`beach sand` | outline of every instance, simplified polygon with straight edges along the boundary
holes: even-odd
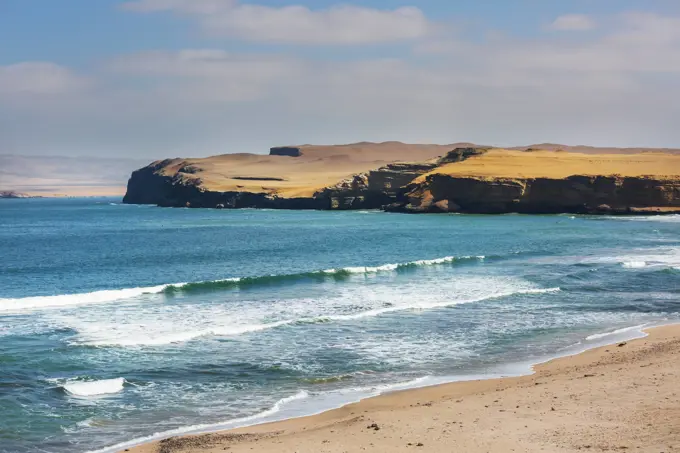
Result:
[[[595,349],[573,356],[558,359],[536,366],[534,374],[529,376],[454,383],[387,394],[317,415],[212,434],[177,437],[124,450],[137,453],[240,452],[296,452],[300,453],[385,452],[594,452],[608,451],[667,452],[680,451],[680,324],[650,329],[646,338]]]

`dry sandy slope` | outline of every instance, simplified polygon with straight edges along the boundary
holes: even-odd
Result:
[[[536,373],[530,376],[450,384],[389,394],[314,416],[215,434],[175,438],[130,449],[137,453],[240,452],[279,453],[429,452],[600,452],[623,451],[669,453],[680,449],[680,325],[653,328],[647,338],[593,350],[574,356],[555,360],[536,367]]]
[[[227,154],[205,158],[189,159],[178,159],[164,170],[164,174],[172,176],[184,165],[194,165],[203,170],[196,174],[202,181],[202,186],[211,191],[242,191],[259,193],[263,192],[276,193],[282,196],[291,197],[311,196],[318,190],[335,184],[355,174],[366,172],[396,161],[424,161],[443,155],[460,144],[446,145],[414,145],[396,142],[360,143],[348,145],[319,146],[309,145],[301,145],[302,157],[293,157],[250,154]],[[234,178],[262,178],[262,180],[243,180]],[[270,178],[284,179],[282,181],[266,179]]]
[[[496,177],[503,178],[537,178],[541,177],[559,179],[574,175],[593,175],[648,176],[678,178],[680,174],[680,154],[649,152],[634,154],[590,154],[571,152],[539,151],[522,151],[495,149],[485,154],[472,157],[462,162],[449,164],[439,167],[431,173],[446,174],[454,176]]]
[[[164,169],[164,174],[172,176],[183,166],[190,165],[201,169],[195,176],[201,179],[203,188],[213,191],[234,191],[275,193],[284,197],[308,197],[318,190],[335,184],[355,174],[369,171],[394,162],[426,161],[444,155],[455,147],[470,146],[467,142],[448,145],[416,145],[397,142],[361,143],[347,145],[321,146],[301,145],[302,157],[293,157],[249,154],[228,154],[205,158],[185,159],[176,159]],[[482,177],[545,177],[562,178],[573,175],[607,175],[618,174],[626,176],[661,175],[675,176],[680,175],[680,154],[672,150],[665,152],[641,152],[637,149],[573,147],[581,152],[572,152],[570,147],[560,147],[570,151],[523,151],[503,149],[494,149],[482,156],[472,158],[462,163],[449,164],[439,168],[433,172]]]

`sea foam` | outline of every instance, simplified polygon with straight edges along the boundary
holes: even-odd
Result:
[[[622,267],[627,268],[634,269],[639,268],[643,268],[647,266],[647,263],[644,261],[626,261],[622,263]]]
[[[60,386],[70,395],[80,397],[88,397],[114,394],[122,391],[124,387],[125,379],[121,377],[119,378],[91,381],[68,381]]]
[[[114,290],[105,290],[87,293],[58,295],[52,296],[41,296],[11,299],[0,299],[0,312],[19,311],[52,308],[61,308],[78,305],[89,304],[105,303],[138,297],[147,294],[155,294],[163,292],[168,285],[161,285],[157,286],[133,288]]]
[[[322,314],[285,319],[271,322],[245,324],[219,325],[219,323],[229,320],[229,316],[217,318],[210,317],[210,322],[218,324],[201,329],[188,329],[183,332],[178,332],[179,326],[175,325],[170,328],[159,331],[149,331],[147,327],[129,330],[123,334],[113,327],[99,326],[90,332],[84,331],[81,336],[69,342],[74,345],[101,347],[138,347],[159,346],[190,341],[205,337],[225,337],[236,336],[288,326],[297,326],[320,323],[357,321],[403,311],[423,311],[520,295],[535,295],[555,293],[560,291],[560,287],[548,288],[520,288],[496,291],[476,296],[459,299],[444,299],[424,300],[413,297],[406,298],[404,302],[388,306],[344,314]],[[88,329],[86,325],[75,329]]]
[[[645,324],[628,327],[618,329],[613,331],[595,334],[586,337],[586,341],[591,341],[596,340],[607,337],[625,333],[633,331],[639,331],[647,325]]]

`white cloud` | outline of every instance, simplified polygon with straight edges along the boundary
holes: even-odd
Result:
[[[32,62],[23,62],[5,66],[0,66],[0,94],[11,95],[49,95],[68,94],[83,90],[89,86],[90,82],[87,78],[77,75],[67,68],[50,62],[30,61]]]
[[[571,40],[542,36],[538,39],[524,40],[502,35],[479,43],[435,40],[421,44],[415,49],[422,54],[441,55],[486,66],[477,70],[496,70],[501,67],[506,75],[522,71],[529,80],[539,78],[549,84],[570,76],[607,76],[613,81],[639,73],[680,73],[680,18],[639,13],[627,13],[612,18],[610,31],[587,40],[579,39]]]
[[[182,13],[197,14],[212,14],[227,11],[235,5],[237,0],[138,0],[124,3],[121,7],[125,10],[143,13],[147,13],[169,11]]]
[[[549,28],[553,30],[564,31],[575,31],[590,30],[596,27],[595,21],[589,16],[581,14],[568,14],[557,17],[550,25]]]
[[[214,103],[247,101],[262,98],[281,80],[287,80],[302,76],[302,63],[295,59],[271,55],[252,55],[234,54],[215,49],[188,49],[175,52],[147,52],[119,57],[109,64],[108,69],[117,74],[135,78],[143,77],[152,79],[154,84],[150,91],[166,98],[181,99],[185,101]]]
[[[194,2],[187,0],[140,0],[123,4],[125,10],[140,12],[170,11],[181,14],[190,14],[197,18],[205,31],[213,35],[233,37],[249,41],[285,44],[318,45],[351,45],[383,43],[421,38],[427,35],[432,26],[421,10],[415,7],[402,7],[392,10],[385,10],[349,5],[339,5],[319,10],[313,10],[305,6],[298,5],[275,7],[253,4],[240,4],[226,0],[201,0]]]
[[[119,56],[93,71],[98,83],[83,93],[82,77],[63,67],[47,63],[14,65],[24,69],[21,76],[12,75],[12,91],[22,86],[35,92],[66,93],[48,106],[27,103],[18,117],[16,108],[0,102],[0,149],[13,139],[16,146],[37,153],[50,151],[57,145],[75,154],[93,149],[154,157],[214,154],[228,152],[264,152],[269,146],[287,143],[335,143],[368,140],[430,141],[443,143],[464,140],[503,145],[548,141],[600,145],[626,145],[667,146],[680,143],[680,133],[675,123],[680,114],[680,18],[639,13],[610,17],[597,36],[547,35],[535,40],[495,34],[481,40],[465,40],[433,41],[419,47],[420,52],[395,58],[345,59],[307,58],[276,54],[238,54],[215,49],[146,52]],[[43,81],[39,68],[56,68],[49,84]],[[7,80],[6,67],[0,70],[0,86]]]

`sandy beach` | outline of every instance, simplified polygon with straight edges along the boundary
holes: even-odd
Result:
[[[392,393],[369,399],[318,415],[217,433],[172,438],[124,450],[137,453],[239,452],[412,452],[549,452],[606,451],[667,452],[680,450],[680,359],[680,324],[649,329],[647,337],[587,351],[577,355],[558,359],[536,366],[534,374],[528,376],[456,383]]]

